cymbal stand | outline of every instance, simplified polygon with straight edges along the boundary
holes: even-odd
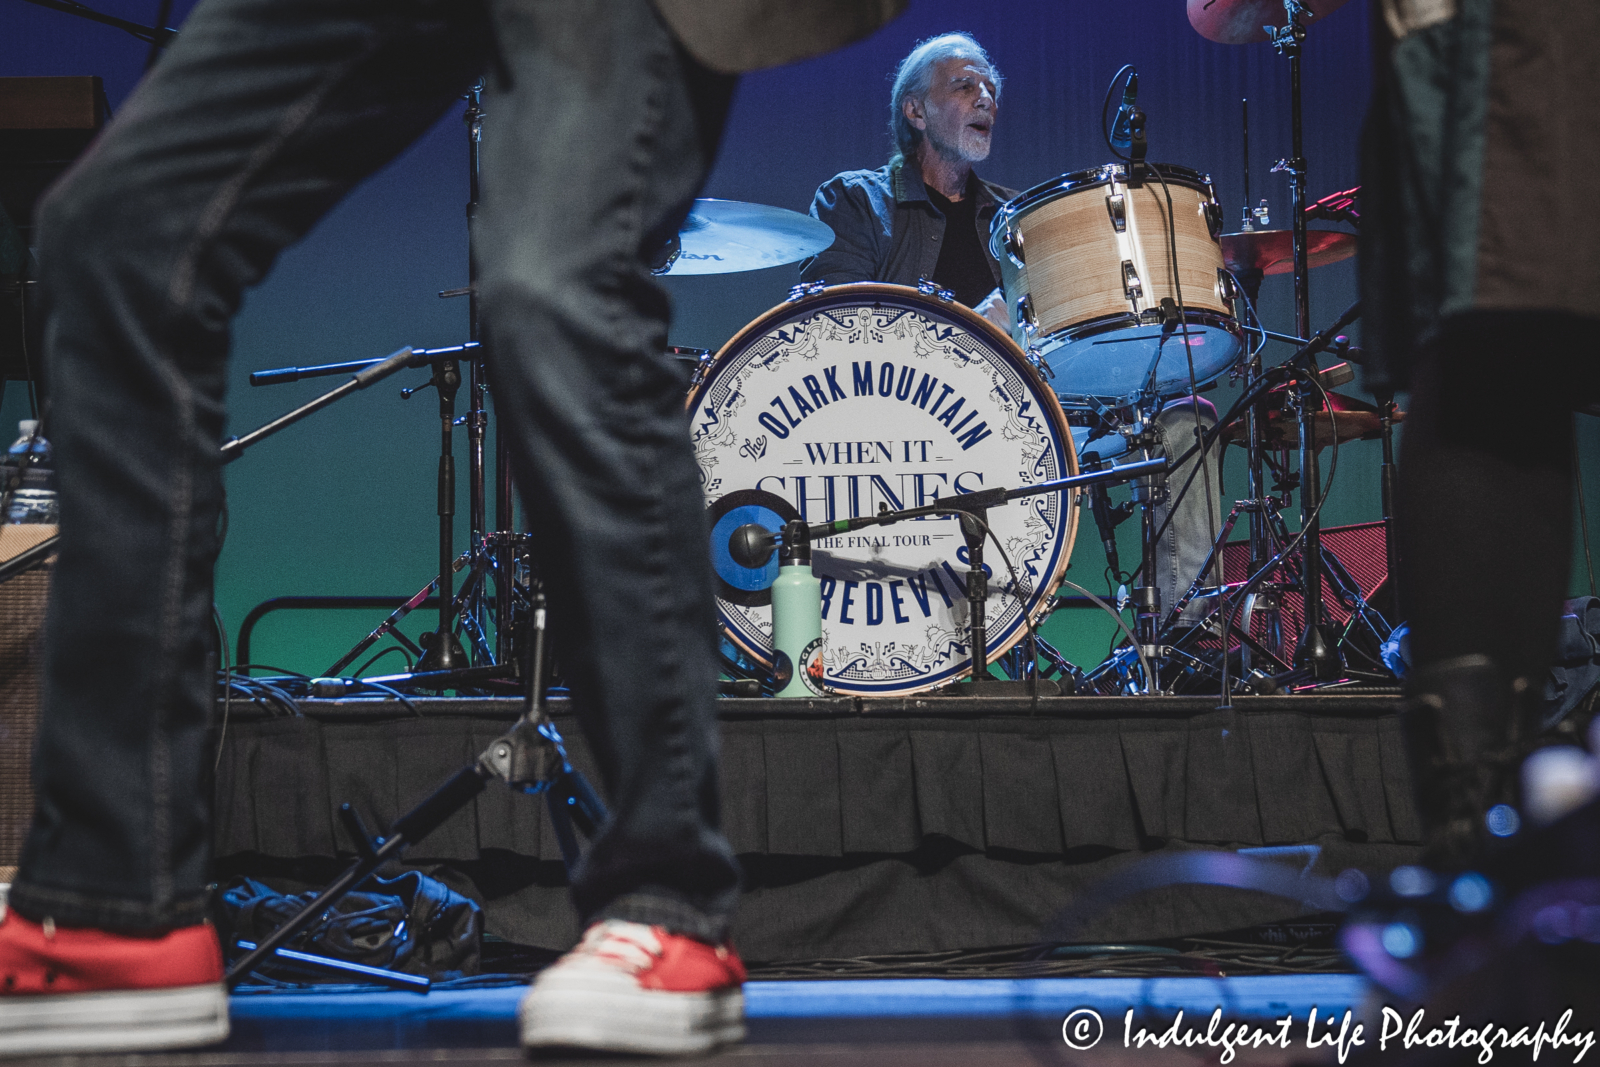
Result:
[[[471,640],[473,666],[506,665],[514,658],[515,620],[517,609],[516,576],[519,558],[527,551],[527,538],[515,533],[508,439],[496,419],[494,448],[496,461],[494,531],[488,530],[486,462],[488,375],[482,338],[476,240],[480,194],[483,81],[478,81],[468,91],[463,119],[468,135],[469,194],[466,209],[469,273],[467,287],[441,292],[440,297],[467,296],[469,336],[475,351],[467,366],[468,410],[459,421],[465,426],[468,442],[468,563],[472,570],[463,583],[464,598],[457,597],[457,620]],[[487,584],[490,574],[495,579],[492,598]],[[491,619],[495,631],[492,643],[487,632]],[[429,663],[429,669],[448,669]]]
[[[1307,162],[1303,151],[1303,109],[1301,57],[1307,30],[1300,20],[1307,9],[1299,0],[1282,0],[1288,21],[1283,28],[1269,31],[1269,38],[1279,54],[1289,59],[1291,87],[1291,158],[1279,161],[1273,169],[1287,171],[1291,182],[1296,330],[1299,337],[1310,337],[1309,273],[1306,215]],[[1319,510],[1320,482],[1314,436],[1314,419],[1318,406],[1300,385],[1296,411],[1300,422],[1300,493],[1305,559],[1321,559]],[[1307,565],[1305,572],[1305,625],[1296,653],[1296,662],[1318,682],[1338,678],[1341,666],[1337,650],[1325,631],[1320,567]],[[1316,374],[1315,354],[1306,359],[1309,373]]]

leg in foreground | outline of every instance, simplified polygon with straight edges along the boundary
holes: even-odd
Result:
[[[222,484],[218,454],[229,325],[246,289],[356,183],[399,153],[445,111],[481,67],[488,52],[483,16],[368,0],[208,0],[105,133],[40,208],[41,287],[46,316],[46,371],[53,388],[49,432],[56,448],[63,522],[47,630],[44,701],[35,766],[37,810],[0,932],[0,1054],[170,1048],[219,1040],[229,1030],[220,945],[206,917],[210,870],[209,730],[213,680],[205,673]]]
[[[504,1],[490,5],[502,61],[491,81],[484,138],[483,223],[478,242],[496,410],[511,434],[516,473],[551,603],[552,635],[608,792],[611,817],[574,875],[573,899],[588,930],[578,948],[538,977],[521,1008],[524,1043],[669,1054],[701,1052],[742,1037],[742,967],[725,940],[739,881],[731,850],[718,829],[713,608],[701,489],[691,449],[681,381],[665,353],[668,304],[645,259],[676,230],[709,170],[734,81],[705,71],[683,52],[646,0],[606,0],[553,5]]]

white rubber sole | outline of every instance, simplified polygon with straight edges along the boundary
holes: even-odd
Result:
[[[745,1039],[742,990],[736,989],[694,994],[618,988],[612,983],[598,983],[588,988],[570,981],[541,988],[536,986],[524,997],[519,1010],[522,1044],[528,1048],[565,1047],[612,1052],[677,1056],[705,1053]]]
[[[162,989],[38,996],[0,996],[0,1056],[15,1056],[170,1049],[201,1046],[220,1042],[229,1035],[228,995],[223,983]]]

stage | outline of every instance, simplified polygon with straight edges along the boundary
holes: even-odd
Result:
[[[1061,697],[1036,700],[923,696],[886,700],[721,700],[723,820],[747,879],[733,937],[747,960],[764,964],[1031,945],[1097,881],[1149,855],[1204,849],[1260,849],[1303,872],[1331,876],[1352,865],[1380,871],[1415,859],[1420,832],[1401,744],[1395,694],[1367,692],[1243,698],[1221,711],[1214,697]],[[329,881],[354,853],[335,814],[348,801],[374,830],[387,825],[480,752],[518,714],[519,700],[413,698],[410,708],[395,700],[302,700],[297,709],[233,700],[216,782],[218,880],[245,873],[294,890]],[[486,935],[517,945],[560,951],[578,937],[559,851],[541,801],[494,786],[408,852],[406,860],[482,904]],[[1080,942],[1151,942],[1316,919],[1300,902],[1231,889],[1192,886],[1159,889],[1077,920]],[[551,709],[577,769],[599,782],[571,710],[558,698]]]

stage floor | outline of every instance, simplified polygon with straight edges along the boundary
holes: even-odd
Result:
[[[1359,1006],[1370,987],[1355,975],[1298,975],[1224,978],[1084,978],[750,982],[746,987],[749,1040],[702,1061],[768,1067],[853,1067],[857,1065],[943,1067],[1007,1064],[1161,1063],[1176,1066],[1218,1062],[1221,1048],[1123,1049],[1123,1015],[1133,1007],[1139,1025],[1159,1034],[1179,1012],[1202,1033],[1210,1014],[1220,1007],[1224,1021],[1263,1025],[1292,1014],[1291,1047],[1241,1051],[1234,1063],[1253,1064],[1334,1062],[1328,1049],[1306,1049],[1305,1016],[1316,1005],[1321,1020]],[[516,1063],[525,1057],[517,1045],[515,1015],[521,984],[472,989],[436,990],[428,994],[357,991],[243,993],[233,998],[233,1037],[216,1049],[178,1054],[73,1058],[81,1064],[180,1064],[186,1067],[253,1067],[268,1064],[323,1065]],[[1088,1051],[1073,1051],[1062,1041],[1062,1024],[1068,1013],[1087,1007],[1104,1019],[1104,1038]],[[561,1057],[540,1057],[540,1062],[566,1063]]]

